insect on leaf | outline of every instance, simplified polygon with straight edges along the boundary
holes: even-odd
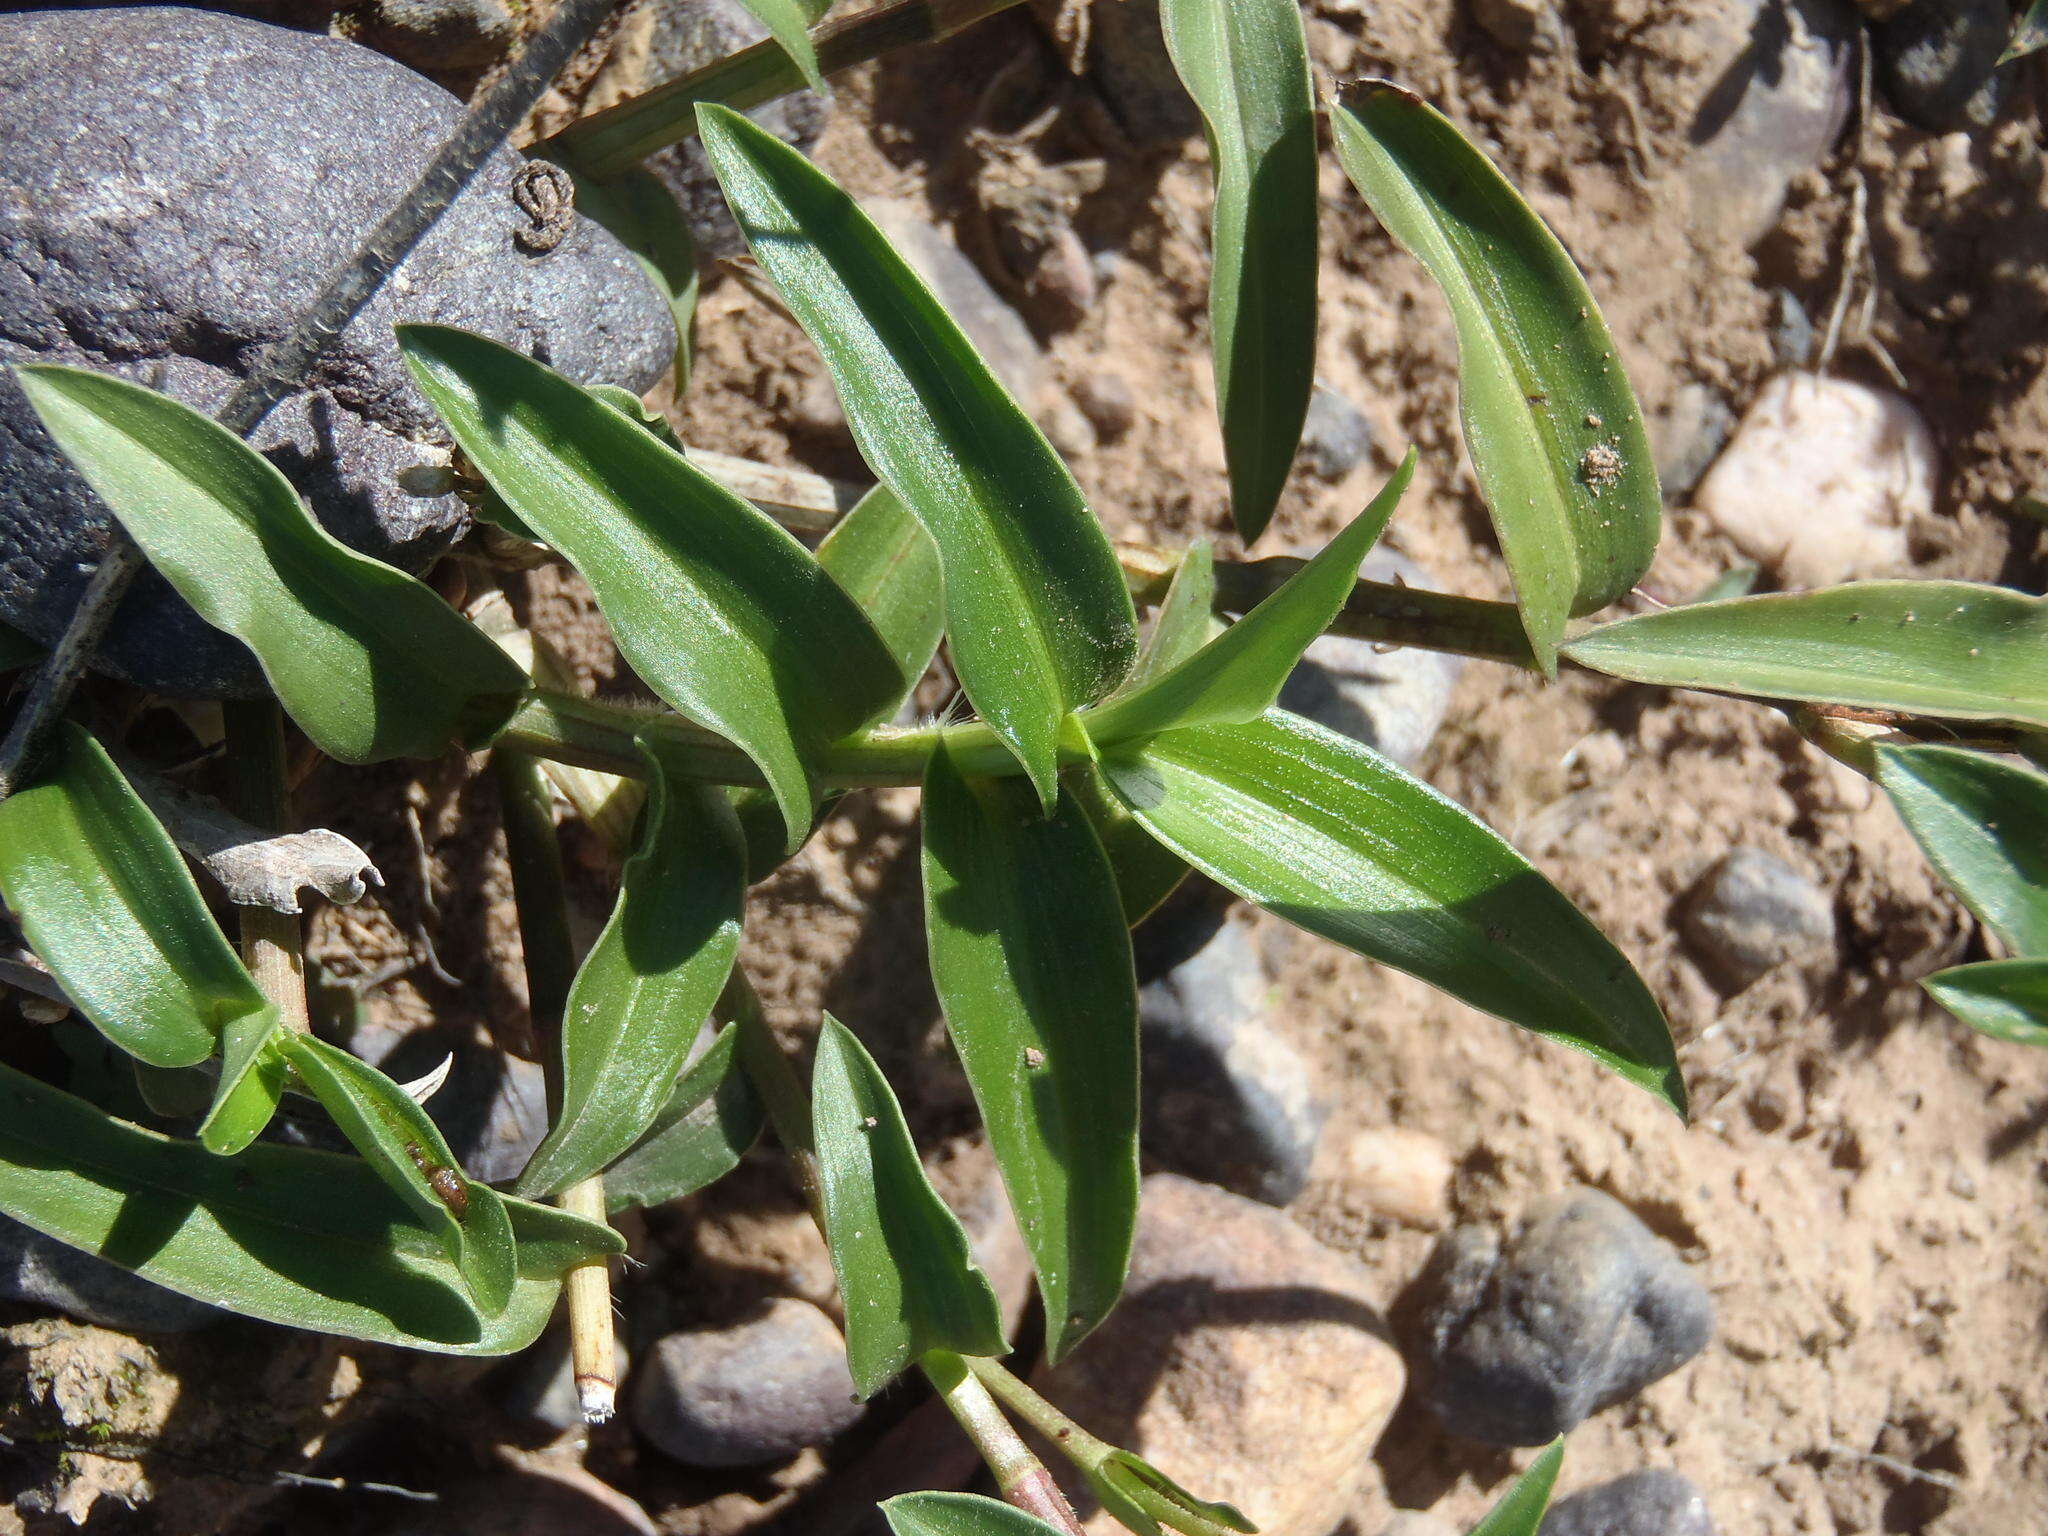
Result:
[[[538,363],[495,342],[443,326],[400,326],[401,347],[420,386],[469,457],[519,517],[584,574],[626,660],[671,707],[727,737],[753,758],[777,798],[789,850],[801,845],[817,796],[813,764],[826,746],[860,728],[904,687],[897,666],[864,614],[793,537],[626,417]]]
[[[2048,1048],[2048,960],[2030,957],[1972,964],[1940,971],[1923,979],[1921,984],[1930,995],[1969,1026],[1986,1035],[2009,1042]]]
[[[411,1210],[414,1220],[436,1234],[469,1290],[479,1312],[488,1317],[502,1311],[510,1299],[517,1273],[513,1233],[503,1197],[487,1186],[468,1179],[426,1111],[381,1072],[342,1049],[309,1035],[291,1034],[283,1045],[294,1068],[365,1161]]]
[[[1248,544],[1263,532],[1282,492],[1301,434],[1313,385],[1317,299],[1317,151],[1313,88],[1299,0],[1164,0],[1159,15],[1172,62],[1204,117],[1216,187],[1212,225],[1210,315],[1217,385],[1236,528]]]
[[[1116,687],[1136,655],[1132,604],[1113,551],[1064,464],[927,288],[851,198],[793,148],[727,108],[699,108],[700,136],[754,255],[831,369],[857,445],[879,479],[890,486],[931,534],[939,554],[952,660],[968,697],[1022,764],[1048,809],[1056,797],[1055,776],[1063,720]]]
[[[482,1315],[439,1242],[361,1159],[259,1142],[234,1158],[216,1157],[192,1141],[169,1138],[121,1120],[10,1068],[0,1068],[0,1210],[57,1240],[103,1257],[173,1291],[272,1323],[434,1351],[495,1356],[525,1348],[549,1321],[565,1268],[624,1247],[617,1235],[595,1224],[521,1202],[510,1202],[520,1269],[506,1308]]]
[[[1056,1362],[1109,1313],[1119,1295],[1128,1266],[1138,1204],[1138,1017],[1131,947],[1116,877],[1087,818],[1071,795],[1063,793],[1050,816],[1041,816],[1029,787],[1016,779],[965,779],[943,744],[929,759],[924,782],[923,863],[927,932],[935,987],[1036,1270],[1047,1316],[1048,1356]]]
[[[342,545],[312,518],[285,477],[254,449],[198,412],[127,380],[71,368],[23,365],[15,376],[51,435],[161,573],[207,622],[246,643],[284,707],[322,752],[350,764],[439,755],[453,742],[478,746],[498,730],[524,695],[526,679],[500,649],[420,581]]]
[[[274,1012],[215,923],[171,839],[96,740],[76,724],[63,725],[43,777],[0,803],[0,892],[21,923],[24,935],[73,1003],[104,1036],[137,1059],[161,1069],[192,1066],[216,1053],[226,1027],[244,1017],[275,1018]]]
[[[1905,747],[1877,746],[1878,781],[1927,857],[1968,908],[2020,955],[2048,958],[2048,775],[1961,748],[1931,745]]]
[[[747,873],[745,850],[730,808],[719,790],[689,781],[666,766],[657,743],[643,736],[640,746],[650,765],[649,798],[639,847],[625,865],[615,909],[570,987],[562,1029],[562,1102],[555,1123],[520,1177],[519,1191],[531,1197],[553,1194],[603,1168],[633,1145],[661,1113],[686,1056],[723,988],[737,952]]]
[[[2048,725],[2048,600],[1997,587],[1950,581],[1868,581],[1798,593],[1752,596],[1649,613],[1596,627],[1565,646],[1563,653],[1584,666],[1632,681],[1965,719]]]
[[[1516,588],[1526,630],[1540,665],[1552,671],[1567,617],[1599,609],[1627,594],[1649,567],[1661,529],[1661,497],[1641,411],[1614,352],[1616,347],[1589,289],[1568,253],[1497,168],[1427,102],[1385,81],[1362,81],[1347,88],[1330,116],[1339,160],[1380,221],[1426,267],[1448,299],[1459,337],[1461,410],[1466,443]]]
[[[1162,842],[1211,878],[1300,927],[1411,974],[1476,1007],[1589,1053],[1683,1113],[1686,1098],[1667,1024],[1640,976],[1606,936],[1514,849],[1465,810],[1372,750],[1277,709],[1254,723],[1186,728],[1102,756],[1104,774],[1127,807]]]
[[[1329,626],[1351,594],[1360,564],[1381,534],[1412,477],[1416,457],[1412,448],[1391,480],[1356,519],[1270,597],[1172,669],[1083,717],[1090,737],[1100,748],[1181,726],[1252,721],[1271,708],[1307,646]]]
[[[729,1027],[675,1084],[667,1102],[642,1138],[603,1174],[609,1211],[659,1204],[697,1192],[732,1170],[758,1137],[764,1125],[764,1108],[736,1056],[736,1034]]]
[[[969,1355],[996,1356],[1008,1353],[996,1294],[972,1257],[967,1233],[929,1184],[894,1095],[867,1051],[844,1026],[827,1014],[819,1039],[812,1086],[813,1127],[822,1181],[826,1237],[845,1305],[848,1366],[861,1397],[870,1397],[928,1350],[942,1348]]]

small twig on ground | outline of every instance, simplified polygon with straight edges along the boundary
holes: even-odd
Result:
[[[316,1488],[338,1492],[383,1495],[424,1503],[438,1503],[441,1495],[434,1491],[412,1489],[389,1483],[333,1477],[322,1477],[291,1471],[279,1471],[274,1474],[275,1482],[281,1486]]]

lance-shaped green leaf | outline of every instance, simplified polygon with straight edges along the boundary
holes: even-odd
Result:
[[[641,165],[615,179],[603,182],[576,177],[575,207],[613,235],[634,257],[669,308],[677,339],[674,353],[675,393],[680,397],[688,387],[694,356],[694,321],[700,283],[695,243],[676,197],[656,175]]]
[[[676,1083],[665,1106],[639,1141],[603,1173],[609,1211],[656,1205],[697,1192],[732,1170],[757,1139],[764,1125],[765,1110],[736,1055],[736,1033],[728,1027]]]
[[[1651,994],[1626,958],[1577,907],[1500,837],[1459,806],[1370,749],[1278,710],[1251,724],[1184,729],[1103,756],[1104,773],[1127,806],[1160,840],[1215,880],[1298,926],[1429,982],[1465,1002],[1587,1052],[1684,1113],[1685,1094],[1668,1028]]]
[[[766,27],[796,65],[811,89],[821,91],[826,89],[815,47],[807,30],[819,21],[830,7],[832,0],[741,0],[747,9]]]
[[[499,1355],[523,1348],[538,1335],[553,1310],[561,1273],[571,1264],[623,1249],[617,1234],[565,1214],[510,1201],[520,1277],[504,1310],[481,1316],[439,1243],[359,1158],[259,1143],[234,1158],[218,1158],[191,1141],[168,1138],[115,1118],[82,1100],[0,1065],[0,1209],[58,1241],[92,1252],[184,1295],[277,1324],[443,1352]]]
[[[665,764],[657,743],[642,737],[641,751],[650,764],[649,797],[639,846],[624,868],[615,909],[571,985],[561,1032],[562,1108],[519,1179],[518,1189],[529,1197],[553,1194],[602,1169],[635,1143],[661,1113],[685,1059],[726,982],[737,953],[747,874],[745,847],[731,809],[718,789],[690,782]]]
[[[944,632],[945,609],[937,546],[913,513],[889,487],[878,483],[834,527],[818,547],[817,560],[866,613],[897,662],[903,680],[901,694],[868,723],[886,723],[910,695],[932,661]]]
[[[2033,0],[2026,12],[2016,24],[2007,45],[1997,61],[1997,66],[2002,67],[2048,46],[2048,0]]]
[[[1187,547],[1155,615],[1140,656],[1118,695],[1124,697],[1171,671],[1209,643],[1215,624],[1216,583],[1212,543],[1206,538],[1198,538]]]
[[[146,1064],[167,1068],[192,1066],[214,1054],[224,1028],[243,1016],[269,1013],[269,1005],[213,920],[183,859],[162,827],[98,743],[81,728],[67,723],[59,732],[44,777],[0,803],[0,892],[20,920],[26,938],[80,1012],[108,1039]]]
[[[1564,1443],[1561,1438],[1553,1442],[1536,1458],[1469,1536],[1538,1536],[1563,1459]]]
[[[400,343],[414,376],[467,455],[518,516],[584,574],[628,662],[669,705],[738,744],[760,766],[784,816],[787,847],[796,848],[809,826],[817,792],[812,765],[826,746],[860,728],[903,687],[897,666],[866,617],[793,537],[626,417],[538,363],[488,339],[438,326],[403,326]]]
[[[1163,0],[1159,15],[1171,59],[1204,118],[1216,187],[1212,221],[1210,315],[1216,381],[1236,527],[1248,544],[1264,531],[1284,486],[1303,427],[1313,384],[1317,303],[1317,150],[1313,90],[1299,0]]]
[[[931,533],[939,551],[952,659],[969,699],[1018,757],[1048,808],[1053,800],[1061,723],[1069,713],[1109,693],[1128,670],[1136,651],[1133,608],[1114,554],[1065,465],[927,288],[852,199],[794,149],[726,108],[700,107],[699,133],[754,254],[829,365],[861,453]]]
[[[923,784],[923,861],[927,931],[934,984],[1038,1276],[1047,1316],[1048,1356],[1057,1361],[1108,1314],[1119,1296],[1129,1262],[1138,1198],[1138,1019],[1132,953],[1116,877],[1086,816],[1070,794],[1063,793],[1049,816],[1041,815],[1029,787],[1013,779],[965,779],[943,745],[931,754]]]
[[[1661,498],[1642,415],[1593,296],[1565,249],[1494,165],[1427,102],[1385,81],[1364,81],[1347,88],[1331,119],[1339,160],[1382,224],[1427,267],[1449,301],[1459,338],[1461,410],[1466,443],[1515,585],[1527,633],[1539,663],[1551,670],[1567,617],[1593,611],[1626,595],[1649,567],[1661,528]]]
[[[942,1348],[969,1355],[996,1356],[1007,1353],[998,1300],[973,1258],[966,1232],[930,1186],[894,1095],[866,1049],[842,1024],[826,1015],[814,1064],[811,1111],[822,1185],[825,1233],[845,1306],[848,1365],[861,1396],[869,1397],[928,1350]]]
[[[1587,667],[1632,681],[1965,719],[2048,725],[2048,600],[1996,587],[1950,581],[1869,581],[1799,593],[1762,595],[1648,613],[1597,627],[1564,646],[1565,655]]]
[[[220,1072],[211,1102],[197,1133],[206,1149],[224,1157],[241,1152],[271,1123],[290,1077],[289,1060],[283,1048],[283,1027],[274,1007],[231,1019],[222,1032]]]
[[[1989,1036],[2016,1043],[2048,1048],[2048,960],[2032,957],[1979,963],[1947,969],[1924,978],[1921,984],[1929,994],[1969,1026]]]
[[[488,1186],[469,1180],[425,1110],[383,1073],[344,1050],[309,1035],[292,1034],[283,1046],[294,1068],[365,1161],[408,1206],[415,1221],[436,1234],[483,1315],[495,1315],[507,1305],[517,1274],[514,1240],[504,1199]]]
[[[1249,613],[1182,662],[1140,688],[1113,700],[1083,717],[1091,739],[1101,748],[1182,726],[1252,721],[1272,707],[1306,647],[1330,625],[1352,592],[1359,566],[1382,532],[1412,477],[1416,456],[1412,447],[1398,470],[1370,505],[1306,565]]]
[[[49,432],[150,560],[205,620],[250,647],[284,708],[323,752],[349,764],[442,753],[453,741],[478,745],[503,724],[524,694],[526,679],[500,649],[418,580],[345,547],[312,518],[283,474],[241,440],[187,406],[126,380],[70,368],[24,365],[15,376]]]
[[[1923,851],[1966,906],[2020,955],[2048,956],[2048,775],[1965,749],[1930,745],[1906,747],[1877,746],[1878,780]]]
[[[953,1492],[920,1492],[895,1496],[879,1506],[895,1536],[1057,1536],[1057,1529],[1039,1518],[1002,1501],[978,1495]]]

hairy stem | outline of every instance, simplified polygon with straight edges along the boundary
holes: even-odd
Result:
[[[582,119],[532,147],[531,152],[601,182],[618,177],[657,150],[696,135],[695,105],[708,101],[744,110],[804,87],[801,72],[778,43],[767,39],[685,76]],[[812,35],[821,73],[834,74],[905,46],[940,40],[1019,2],[1015,0],[898,0],[866,13],[820,26]]]
[[[280,400],[296,388],[313,362],[335,340],[449,207],[485,161],[529,113],[559,71],[619,0],[562,0],[541,31],[535,34],[500,80],[473,105],[406,194],[364,239],[352,256],[330,274],[287,334],[263,349],[217,415],[220,424],[239,436],[247,436]],[[0,748],[0,800],[14,792],[33,769],[55,722],[61,717],[122,600],[146,562],[123,529],[113,523],[100,564],[58,642],[43,663]]]
[[[229,760],[234,774],[234,810],[245,819],[268,834],[289,831],[289,800],[282,711],[273,699],[253,701],[230,701],[223,706]],[[263,995],[277,1008],[282,1022],[295,1032],[306,1033],[310,1028],[304,982],[302,916],[262,906],[239,907],[240,948],[244,960]]]
[[[951,1413],[980,1451],[1006,1501],[1073,1536],[1081,1536],[1081,1529],[1072,1508],[1043,1463],[1031,1452],[962,1356],[949,1350],[927,1352],[919,1364]]]
[[[527,756],[500,748],[492,752],[491,766],[500,797],[533,1020],[545,1078],[551,1123],[559,1114],[562,1098],[559,1032],[577,967],[550,793],[537,764]],[[592,1425],[610,1420],[615,1408],[617,1369],[608,1262],[601,1258],[570,1268],[563,1281],[570,1333],[571,1364],[583,1418]],[[594,1175],[562,1191],[555,1201],[562,1209],[602,1224],[608,1219],[601,1176]]]

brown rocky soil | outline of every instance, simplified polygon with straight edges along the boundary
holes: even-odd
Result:
[[[1571,1436],[1566,1490],[1651,1464],[1692,1477],[1730,1536],[1879,1532],[1990,1536],[2048,1527],[2048,1057],[1970,1035],[1911,984],[1983,944],[1870,786],[1807,749],[1774,714],[1577,675],[1551,685],[1480,663],[1467,669],[1425,775],[1510,836],[1618,940],[1670,1012],[1696,1109],[1689,1127],[1587,1062],[1261,917],[1285,959],[1277,1015],[1335,1105],[1313,1182],[1290,1212],[1306,1231],[1363,1265],[1373,1305],[1391,1310],[1450,1220],[1511,1218],[1574,1182],[1609,1190],[1679,1248],[1714,1292],[1720,1333],[1703,1357]],[[1836,292],[1853,175],[1866,176],[1878,291],[1873,326],[1946,459],[1936,510],[1908,530],[1914,572],[2039,585],[2038,535],[2004,508],[2048,469],[2048,231],[2031,76],[2001,126],[1973,140],[1928,135],[1874,110],[1858,162],[1839,152],[1795,177],[1786,210],[1752,250],[1714,227],[1686,173],[1692,124],[1712,84],[1689,6],[1598,0],[1566,6],[1573,40],[1552,55],[1505,51],[1450,0],[1319,0],[1309,8],[1312,53],[1328,78],[1386,73],[1424,93],[1487,145],[1585,266],[1653,422],[1685,384],[1707,384],[1739,412],[1774,370],[1771,291],[1786,288],[1822,321]],[[1081,197],[1073,224],[1088,245],[1115,251],[1081,320],[1047,343],[1053,390],[1119,373],[1136,396],[1129,434],[1071,455],[1111,535],[1173,543],[1206,532],[1232,552],[1205,331],[1207,174],[1199,142],[1151,155],[1103,147],[1098,116],[1020,12],[951,43],[849,76],[816,157],[861,196],[912,199],[985,255],[986,154],[966,144],[986,81],[1020,57],[1027,103],[1064,103],[1054,134],[1005,161],[1027,183],[1045,161],[1105,159],[1102,187]],[[851,800],[755,899],[746,954],[780,1024],[799,1029],[823,1005],[860,1024],[959,1189],[985,1174],[968,1097],[940,1041],[919,935],[914,795]],[[1412,440],[1423,464],[1388,538],[1457,591],[1498,598],[1507,585],[1457,439],[1454,336],[1423,271],[1390,244],[1326,156],[1320,377],[1362,404],[1378,433],[1377,461],[1336,487],[1298,475],[1269,543],[1316,542],[1352,514]],[[306,792],[378,858],[392,889],[351,912],[318,917],[315,949],[342,974],[369,975],[436,932],[445,981],[421,967],[368,993],[372,1017],[517,1033],[524,997],[490,790],[451,766],[416,782],[321,772]],[[776,1169],[750,1166],[705,1199],[647,1217],[640,1252],[671,1260],[666,1279],[623,1281],[637,1332],[730,1313],[765,1286],[833,1306],[829,1267]],[[862,469],[842,429],[787,423],[824,374],[799,331],[730,276],[706,285],[696,377],[677,417],[691,442],[853,479]],[[1678,944],[1673,905],[1702,870],[1738,843],[1780,854],[1833,894],[1840,940],[1832,957],[1723,997]],[[356,1474],[416,1485],[482,1471],[495,1439],[531,1438],[467,1393],[477,1371],[370,1353]],[[675,1468],[616,1425],[594,1436],[587,1464],[671,1531],[727,1534],[776,1511],[877,1441],[880,1421],[824,1456],[740,1480]],[[1375,1536],[1395,1506],[1472,1522],[1527,1458],[1454,1440],[1413,1407],[1396,1415],[1339,1529]],[[1453,1167],[1447,1207],[1387,1201],[1354,1148],[1389,1127],[1434,1139]],[[523,606],[592,684],[627,687],[573,584],[545,571],[529,579]],[[1730,548],[1701,518],[1677,509],[1651,587],[1678,598],[1733,562]],[[392,1529],[393,1507],[306,1492],[242,1528]],[[1853,312],[1837,371],[1884,384]],[[588,909],[602,912],[602,853],[571,830]],[[941,1476],[944,1426],[915,1419],[914,1454]]]

